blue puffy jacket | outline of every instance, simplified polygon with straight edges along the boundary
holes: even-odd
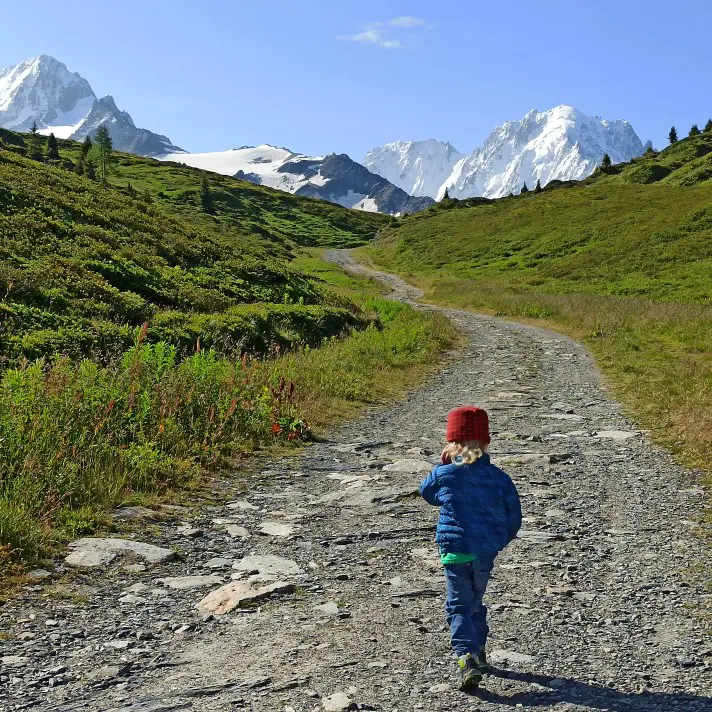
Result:
[[[440,508],[436,539],[442,553],[463,553],[476,555],[482,560],[491,560],[514,539],[521,525],[522,515],[519,495],[510,477],[490,462],[489,455],[485,454],[471,465],[438,465],[420,486],[420,493],[427,502]]]

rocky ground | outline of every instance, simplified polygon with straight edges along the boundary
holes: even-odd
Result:
[[[704,615],[710,600],[700,563],[705,552],[696,531],[705,500],[693,474],[679,467],[630,423],[602,388],[589,356],[581,345],[547,331],[463,312],[448,312],[468,337],[468,343],[428,385],[387,410],[376,410],[334,432],[330,441],[311,445],[299,457],[267,462],[244,479],[244,492],[215,507],[168,510],[168,520],[138,509],[124,514],[149,520],[130,539],[77,542],[67,561],[58,561],[0,613],[0,710],[155,712],[172,710],[290,712],[325,710],[496,710],[513,707],[547,710],[696,711],[712,710],[712,648]],[[487,407],[494,431],[493,460],[512,474],[522,496],[526,522],[518,540],[499,558],[487,597],[492,633],[488,654],[497,667],[480,690],[468,696],[457,691],[443,613],[444,585],[433,539],[437,512],[417,497],[418,482],[436,459],[448,410],[464,403]],[[413,298],[414,292],[391,277],[398,298]],[[340,252],[331,257],[344,264],[349,258]]]

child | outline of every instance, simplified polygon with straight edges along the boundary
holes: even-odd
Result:
[[[483,599],[495,558],[516,536],[522,520],[520,500],[515,486],[509,476],[490,462],[488,447],[490,440],[487,412],[474,406],[454,409],[448,416],[446,435],[447,444],[442,454],[442,462],[421,484],[420,493],[427,502],[440,508],[436,537],[446,578],[446,611],[451,633],[451,644],[458,657],[461,689],[478,686],[487,668],[485,645],[489,631]]]

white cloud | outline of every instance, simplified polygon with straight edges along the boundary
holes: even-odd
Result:
[[[415,17],[409,16],[400,16],[393,18],[389,21],[389,25],[395,26],[396,27],[407,28],[424,27],[427,23],[423,20]]]
[[[425,21],[411,16],[400,16],[393,18],[386,23],[382,22],[373,22],[365,25],[361,32],[351,35],[341,35],[336,39],[372,45],[387,49],[404,49],[406,45],[403,39],[397,36],[399,31],[406,29],[413,29],[427,26]]]

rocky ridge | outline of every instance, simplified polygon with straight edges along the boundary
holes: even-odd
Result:
[[[0,708],[4,710],[140,712],[236,709],[289,712],[325,710],[498,710],[506,706],[561,711],[703,712],[711,707],[710,665],[712,653],[702,609],[709,600],[702,577],[690,573],[705,554],[697,533],[704,496],[693,474],[679,467],[630,423],[602,389],[590,358],[581,344],[540,329],[458,311],[448,311],[469,338],[467,343],[425,387],[388,409],[376,409],[295,457],[264,461],[259,471],[242,473],[241,491],[220,504],[191,510],[168,508],[159,513],[135,507],[123,517],[150,523],[127,537],[160,549],[99,544],[97,550],[117,555],[109,562],[56,562],[51,571],[35,571],[36,582],[0,612]],[[446,411],[469,401],[489,409],[494,432],[493,459],[512,474],[522,496],[526,521],[519,538],[499,559],[487,597],[492,633],[489,652],[496,671],[472,697],[457,693],[443,612],[444,584],[433,540],[436,511],[417,498],[418,481],[438,457]],[[399,298],[415,299],[417,291],[388,276]],[[73,547],[73,553],[92,550],[86,539]],[[332,259],[350,266],[348,254],[333,253]]]

